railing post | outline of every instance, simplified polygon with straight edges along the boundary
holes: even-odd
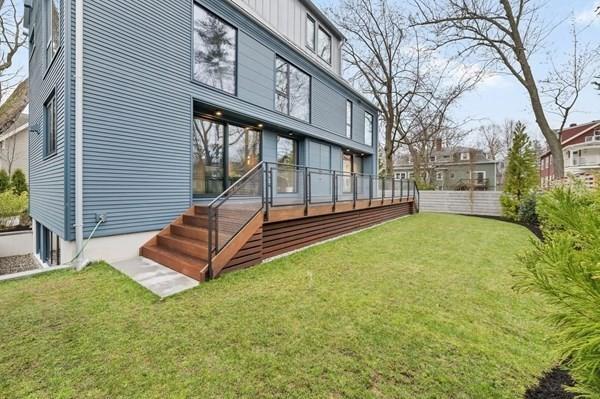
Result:
[[[396,179],[392,178],[392,196],[391,201],[392,205],[394,203],[395,187],[395,180]]]
[[[309,185],[308,178],[308,169],[305,165],[303,168],[303,172],[304,192],[304,206],[305,204],[304,215],[307,216],[308,214],[308,183]]]
[[[400,202],[402,202],[403,196],[403,180],[405,179],[401,178],[400,181]]]
[[[214,223],[215,239],[214,237],[215,243],[215,247],[217,253],[219,250],[219,228],[218,217],[219,219],[218,212],[219,208],[216,208],[215,211]]]
[[[357,176],[355,173],[350,176],[352,176],[353,192],[353,209],[356,209],[357,193]]]
[[[415,200],[416,192],[416,184],[417,183],[413,182],[413,201]]]
[[[263,192],[263,197],[265,212],[265,220],[269,220],[269,198],[270,176],[269,178],[270,173],[268,165],[268,163],[265,163],[265,165],[264,180],[265,184]]]
[[[385,199],[385,178],[383,177],[384,178],[380,178],[382,183],[381,182],[382,195],[381,199],[381,203],[383,206]]]
[[[312,202],[312,189],[311,191],[312,183],[312,176],[310,170],[309,172],[307,167],[308,181],[308,201],[310,205]]]
[[[369,175],[369,207],[371,207],[373,194],[373,179],[372,175]]]
[[[333,205],[332,210],[334,213],[336,209],[337,191],[337,184],[336,171],[334,170],[332,175],[333,177],[333,185],[332,189],[333,193]]]
[[[208,260],[208,275],[207,277],[209,280],[213,278],[212,259],[213,250],[212,249],[212,208],[208,206],[208,256],[207,254]]]

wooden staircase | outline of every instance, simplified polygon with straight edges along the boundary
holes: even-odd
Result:
[[[208,208],[200,206],[193,206],[140,248],[140,255],[152,260],[199,281],[205,281],[208,274]]]
[[[217,254],[213,253],[209,263],[209,252],[208,207],[196,205],[189,209],[140,248],[140,255],[170,268],[192,278],[202,282],[209,278],[209,269],[212,269],[213,277],[217,277],[235,256],[262,226],[263,222],[263,215],[261,211],[241,228],[233,221],[226,218],[221,218],[220,242],[228,242]]]

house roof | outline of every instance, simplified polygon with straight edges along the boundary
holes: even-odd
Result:
[[[28,128],[29,116],[26,112],[21,113],[14,124],[4,132],[0,134],[0,141],[3,141]]]
[[[575,139],[595,129],[600,127],[600,120],[595,120],[590,122],[583,124],[570,127],[563,130],[560,134],[561,144],[564,148],[566,146]],[[543,158],[549,155],[552,151],[548,150],[542,154],[540,158]]]

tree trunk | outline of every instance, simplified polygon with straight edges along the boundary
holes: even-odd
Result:
[[[525,49],[515,17],[512,11],[512,6],[508,0],[501,0],[511,27],[511,32],[515,48],[515,54],[518,62],[522,69],[524,84],[529,95],[533,111],[538,125],[548,144],[553,157],[555,172],[555,177],[560,178],[564,177],[564,161],[561,142],[557,134],[551,128],[545,115],[542,103],[539,96],[539,91],[529,63]]]
[[[28,82],[28,78],[19,84],[4,104],[0,105],[0,134],[6,132],[17,120],[19,116],[27,105],[28,103],[28,93],[29,89]]]
[[[393,171],[394,167],[393,162],[393,144],[392,139],[393,123],[386,121],[385,132],[385,145],[384,149],[385,157],[385,172],[386,176],[393,176]]]

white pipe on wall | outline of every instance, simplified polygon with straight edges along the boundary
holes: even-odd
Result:
[[[83,250],[83,0],[75,0],[75,233],[77,258],[75,261],[76,268],[80,270],[86,265]]]

